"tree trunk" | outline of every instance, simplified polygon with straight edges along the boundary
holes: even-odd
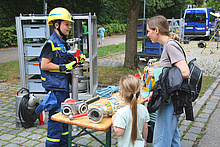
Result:
[[[131,69],[136,69],[137,67],[137,26],[138,16],[139,12],[140,0],[129,0],[129,6],[127,20],[126,37],[126,44],[125,55],[125,59],[124,66]]]

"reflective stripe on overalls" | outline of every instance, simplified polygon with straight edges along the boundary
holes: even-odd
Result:
[[[61,102],[62,102],[66,99],[65,98],[69,97],[69,93],[68,93],[64,91],[53,91],[55,96],[56,96],[58,101],[57,103],[57,107],[49,111],[48,128],[47,134],[46,147],[57,147],[55,146],[63,147],[67,147],[68,145],[68,124],[63,123],[51,120],[51,116],[59,112],[60,112]]]
[[[53,144],[56,143],[60,143],[60,140],[62,139],[56,139],[47,137],[46,140],[53,143]],[[67,131],[63,133],[62,132],[62,136],[68,136],[69,132]]]
[[[47,137],[47,140],[53,142],[60,142],[60,139],[55,139]],[[67,131],[63,133],[62,132],[62,136],[68,135],[70,133]]]
[[[47,90],[64,91],[68,91],[68,76],[65,71],[55,70],[51,70],[47,71],[41,70],[41,73],[42,86]],[[63,40],[54,32],[48,40],[47,40],[42,48],[43,49],[46,44],[50,44],[52,49],[53,57],[51,61],[53,63],[58,65],[62,64],[66,64],[66,59],[67,51],[64,45],[65,41]],[[41,53],[39,60],[39,64],[40,68],[41,69],[41,65],[42,55]]]

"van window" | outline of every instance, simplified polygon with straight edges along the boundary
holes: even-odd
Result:
[[[206,22],[206,18],[205,13],[195,13],[195,22],[204,23]]]
[[[195,22],[195,15],[193,14],[186,14],[185,18],[185,22]]]
[[[185,18],[185,22],[192,22],[205,23],[206,22],[206,18],[205,13],[194,13],[192,14],[186,14]]]

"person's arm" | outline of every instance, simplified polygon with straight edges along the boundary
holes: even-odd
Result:
[[[59,65],[55,64],[51,62],[51,58],[42,58],[41,65],[41,70],[59,70]]]
[[[113,128],[117,136],[122,136],[124,133],[125,129],[114,126],[114,122],[116,117],[116,115],[115,113],[112,117],[112,122]]]
[[[143,128],[143,130],[142,135],[143,139],[147,139],[148,133],[148,122],[145,122]]]
[[[57,65],[51,62],[51,61],[53,57],[52,48],[50,43],[47,43],[44,47],[42,51],[42,55],[41,66],[41,70],[59,70],[59,65]]]
[[[183,49],[182,49],[181,45],[177,44],[171,44],[167,46],[168,48],[166,49],[169,49],[167,53],[167,55],[170,61],[170,63],[174,65],[175,66],[179,67],[183,78],[184,79],[188,78],[190,74],[189,68],[185,59],[186,58],[184,54],[185,54]]]
[[[182,61],[179,61],[173,64],[178,67],[179,67],[182,74],[183,79],[189,78],[190,73],[189,68],[185,60],[180,60]]]
[[[122,136],[124,133],[125,129],[120,128],[113,125],[113,128],[115,132],[118,137]]]
[[[43,49],[42,54],[41,66],[41,70],[62,70],[60,71],[71,70],[73,67],[74,69],[77,64],[77,61],[72,61],[71,63],[59,65],[55,64],[51,62],[53,57],[52,49],[50,44],[48,42]],[[81,58],[82,60],[82,55]],[[85,59],[84,56],[83,58]]]
[[[159,61],[154,63],[150,66],[149,67],[147,70],[149,78],[150,77],[154,77],[154,70],[155,68],[159,68],[159,64],[160,62]]]
[[[146,99],[144,100],[149,102],[153,95],[153,91],[151,91],[148,96],[149,97],[145,98]]]

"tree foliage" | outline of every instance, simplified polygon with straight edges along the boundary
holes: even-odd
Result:
[[[212,7],[216,10],[214,11],[220,11],[220,2],[217,0],[207,0],[206,4],[207,2],[207,7]]]
[[[204,0],[190,0],[190,4],[193,6],[194,4],[196,7],[200,7],[204,4]]]
[[[73,0],[46,0],[47,4],[47,13],[49,13],[53,8],[58,7],[63,7],[69,10],[71,14],[87,13],[91,12],[93,14],[95,13],[97,17],[98,24],[104,23],[105,24],[111,23],[116,20],[120,23],[124,24],[126,23],[127,13],[128,4],[127,0]],[[43,14],[43,0],[9,0],[7,1],[2,1],[0,4],[0,10],[1,14],[0,18],[0,26],[3,27],[8,27],[15,24],[15,17],[20,15],[21,14]]]
[[[86,13],[91,12],[92,14],[95,13],[97,17],[97,24],[108,24],[116,21],[122,24],[126,24],[128,11],[129,0],[45,0],[47,3],[47,13],[49,13],[53,8],[58,7],[64,7],[69,10],[73,14]],[[15,24],[15,17],[21,14],[43,14],[43,4],[44,0],[10,0],[6,1],[1,1],[0,6],[0,27],[7,27],[11,26]],[[163,14],[165,17],[170,18],[174,17],[179,18],[182,10],[187,9],[187,4],[196,3],[201,0],[145,0],[146,10],[145,8],[146,14],[146,18],[148,18],[158,14]],[[140,0],[140,5],[139,18],[143,18],[144,0]],[[207,1],[211,3],[212,2],[217,6],[218,1],[212,0]]]
[[[7,27],[11,26],[15,24],[15,16],[19,16],[21,12],[21,14],[27,14],[36,13],[38,14],[43,12],[43,0],[8,0],[6,1],[1,1],[0,6],[0,14],[1,12],[0,19],[0,26]]]
[[[182,17],[182,15],[181,15],[187,7],[187,1],[185,0],[147,0],[146,9],[146,18],[149,18],[156,15],[163,15],[167,18],[173,18],[171,17],[178,18]],[[143,9],[142,7],[141,9]]]

